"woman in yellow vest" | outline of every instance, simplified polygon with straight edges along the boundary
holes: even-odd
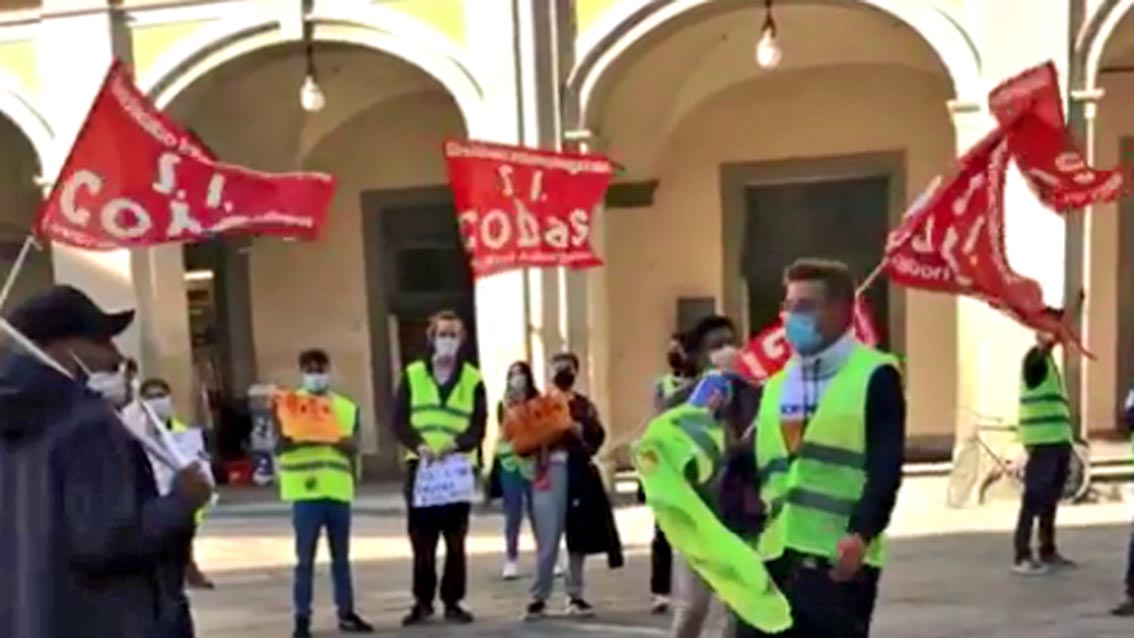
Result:
[[[525,512],[532,522],[532,479],[534,475],[534,462],[528,458],[517,456],[513,451],[510,443],[501,436],[497,444],[495,461],[499,468],[498,472],[505,516],[505,562],[502,573],[504,580],[513,580],[519,577],[518,562],[518,548],[520,531]],[[504,414],[508,407],[519,404],[540,396],[530,365],[522,360],[511,365],[508,371],[505,400],[498,405],[498,423],[504,423]]]
[[[882,570],[886,560],[884,536],[900,488],[905,429],[905,399],[895,358],[859,343],[851,330],[856,291],[849,269],[841,263],[818,260],[800,260],[786,270],[785,334],[795,353],[785,369],[766,382],[756,420],[755,444],[756,470],[767,518],[758,543],[771,575],[790,601],[795,625],[787,635],[796,638],[864,638],[868,636]],[[740,627],[738,637],[765,636],[751,627]]]

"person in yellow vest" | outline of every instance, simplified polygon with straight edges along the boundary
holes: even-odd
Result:
[[[458,624],[469,624],[475,619],[461,604],[466,594],[467,568],[465,545],[472,502],[458,502],[422,507],[414,507],[414,486],[420,465],[454,455],[466,455],[471,466],[484,437],[487,413],[485,392],[480,372],[462,354],[466,333],[462,320],[453,312],[445,311],[432,316],[427,330],[428,356],[409,365],[402,376],[395,398],[391,423],[395,436],[406,451],[406,494],[408,514],[408,529],[413,551],[413,607],[403,619],[403,627],[428,622],[434,614],[433,600],[437,592],[436,555],[439,538],[444,537],[447,552],[439,591],[446,621]]]
[[[1056,548],[1055,533],[1056,513],[1069,472],[1073,438],[1070,409],[1061,374],[1052,354],[1057,341],[1054,335],[1037,332],[1036,343],[1024,356],[1021,376],[1018,439],[1028,452],[1024,475],[1025,486],[1014,537],[1014,559],[1012,571],[1023,576],[1044,574],[1053,569],[1074,568],[1075,563],[1060,555]],[[1033,526],[1038,518],[1039,550],[1038,557],[1033,554],[1031,546]],[[1049,313],[1063,319],[1060,311],[1049,309]]]
[[[653,411],[656,416],[665,411],[667,404],[673,396],[693,381],[684,342],[686,335],[678,331],[671,335],[667,353],[667,363],[670,371],[656,380],[654,387],[653,398]],[[672,582],[673,558],[672,549],[662,530],[655,524],[654,536],[651,542],[650,552],[651,566],[650,570],[651,614],[663,614],[668,611]],[[638,495],[639,502],[645,503],[645,493],[639,484]]]
[[[137,391],[138,398],[147,404],[155,416],[159,418],[171,433],[188,432],[192,427],[176,416],[172,396],[171,388],[168,382],[159,378],[152,378],[142,381]],[[185,573],[186,584],[191,588],[206,589],[214,589],[215,585],[200,569],[195,560],[191,542]],[[171,473],[162,463],[152,462],[156,477],[163,478]],[[197,511],[195,519],[197,528],[202,524],[207,507]],[[203,461],[208,462],[208,457],[202,457]]]
[[[295,620],[293,638],[311,638],[311,627],[314,563],[320,534],[326,529],[331,558],[331,568],[339,630],[348,633],[372,633],[373,627],[360,617],[355,611],[349,551],[351,531],[351,505],[354,499],[358,463],[359,409],[353,401],[331,389],[331,363],[329,355],[324,350],[312,349],[300,354],[298,361],[302,377],[302,386],[299,393],[328,397],[343,437],[333,445],[293,441],[280,434],[280,452],[277,463],[281,499],[292,504],[292,516],[297,558],[293,587],[293,601]]]
[[[900,486],[905,432],[905,400],[896,358],[858,343],[852,330],[855,284],[847,267],[839,262],[807,259],[798,261],[785,270],[785,332],[795,354],[785,369],[766,382],[756,419],[755,444],[756,470],[767,518],[757,544],[772,577],[790,602],[795,625],[784,635],[796,638],[863,638],[868,637],[882,569],[887,561],[884,537]],[[766,636],[740,622],[737,637]]]

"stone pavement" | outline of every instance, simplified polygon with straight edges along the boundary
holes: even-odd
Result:
[[[1106,613],[1119,594],[1132,508],[1123,500],[1069,507],[1060,513],[1062,551],[1082,562],[1079,571],[1025,580],[1008,573],[1010,534],[1016,510],[1011,502],[996,503],[977,509],[955,511],[942,508],[943,485],[939,479],[907,480],[893,527],[891,567],[885,573],[873,637],[880,638],[930,638],[995,636],[999,638],[1113,638],[1134,636],[1134,620],[1112,619]],[[409,549],[401,516],[363,514],[356,517],[353,551],[358,608],[378,625],[380,635],[490,637],[665,636],[665,619],[647,615],[648,543],[651,531],[650,514],[641,508],[625,508],[617,516],[628,550],[628,564],[623,570],[608,571],[601,556],[588,561],[588,597],[600,612],[594,621],[552,620],[526,624],[518,619],[526,598],[527,580],[505,583],[499,580],[501,518],[496,513],[476,516],[470,538],[469,608],[479,616],[476,625],[458,629],[440,623],[411,631],[401,629],[397,622],[409,605]],[[212,638],[285,638],[290,635],[291,536],[285,517],[223,517],[209,521],[197,546],[199,562],[218,581],[217,591],[192,593],[200,637]],[[329,576],[324,565],[316,576],[317,635],[333,637]],[[525,566],[530,569],[530,543],[525,543]]]

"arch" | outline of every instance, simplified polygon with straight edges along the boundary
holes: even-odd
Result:
[[[572,125],[578,128],[588,128],[591,123],[595,91],[616,61],[652,32],[679,19],[712,6],[714,10],[751,7],[753,3],[736,0],[677,0],[661,3],[650,0],[623,0],[591,29],[596,35],[584,34],[580,44],[581,57],[568,80],[568,90],[573,102]],[[826,4],[858,4],[882,11],[900,20],[913,29],[932,48],[951,79],[956,99],[960,102],[979,102],[983,95],[979,55],[972,41],[957,22],[940,8],[901,0],[816,0]],[[800,0],[781,0],[782,4]]]
[[[49,165],[54,150],[53,143],[53,133],[49,125],[16,80],[7,74],[0,71],[0,114],[8,118],[25,137],[35,153],[40,172],[44,173]]]
[[[1072,64],[1074,70],[1080,71],[1085,90],[1090,91],[1096,88],[1100,63],[1107,44],[1121,19],[1134,8],[1134,0],[1103,0],[1097,9],[1084,24],[1076,39]]]
[[[461,52],[444,36],[431,27],[390,9],[379,7],[344,9],[334,6],[315,9],[308,19],[318,25],[346,28],[321,35],[319,28],[315,30],[315,41],[353,44],[387,54],[413,65],[440,83],[454,99],[469,131],[475,130],[481,117],[482,89],[461,59]],[[198,80],[222,65],[246,54],[276,45],[301,42],[300,37],[290,37],[279,29],[278,15],[253,11],[223,20],[184,40],[163,56],[139,83],[141,89],[151,96],[159,108],[166,108],[177,97]]]

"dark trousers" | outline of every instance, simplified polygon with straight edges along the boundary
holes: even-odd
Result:
[[[794,626],[785,632],[774,634],[764,633],[737,620],[736,638],[850,638],[866,638],[869,634],[872,616],[877,596],[880,570],[866,566],[849,582],[835,582],[830,577],[830,566],[828,562],[790,552],[782,558],[767,565],[769,573],[790,603],[794,620]]]
[[[655,595],[668,596],[671,592],[671,585],[673,566],[673,560],[672,549],[663,531],[655,525],[655,532],[651,544],[651,555],[650,592]]]
[[[440,588],[440,599],[445,606],[454,606],[461,602],[466,593],[466,558],[465,545],[469,525],[470,505],[466,502],[442,506],[421,508],[409,507],[408,520],[408,530],[413,552],[413,594],[417,604],[426,607],[432,607],[437,585],[436,556],[439,539],[443,536],[445,543],[445,558]]]
[[[293,502],[293,525],[295,534],[296,564],[293,588],[294,614],[301,618],[311,618],[312,609],[314,561],[321,531],[326,528],[330,552],[335,603],[340,617],[346,617],[354,613],[354,604],[349,557],[349,545],[351,530],[351,504],[327,499]]]
[[[1032,559],[1031,541],[1034,522],[1038,519],[1039,555],[1041,560],[1056,555],[1055,526],[1056,513],[1069,472],[1069,467],[1072,450],[1069,443],[1034,446],[1030,448],[1024,476],[1025,486],[1014,539],[1015,561]]]

